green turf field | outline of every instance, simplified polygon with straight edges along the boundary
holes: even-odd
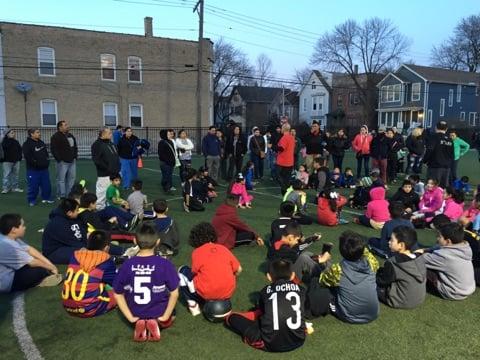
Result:
[[[381,359],[476,359],[480,358],[480,296],[478,292],[465,301],[458,302],[446,301],[429,295],[422,306],[414,310],[394,310],[382,305],[379,318],[369,325],[351,325],[343,323],[330,316],[313,321],[315,332],[307,338],[305,345],[293,353],[273,355],[254,350],[242,343],[239,337],[227,330],[220,324],[211,324],[201,316],[193,318],[181,304],[177,305],[177,320],[173,327],[163,332],[161,342],[137,344],[132,341],[133,331],[117,310],[95,319],[79,319],[69,316],[62,307],[60,297],[61,287],[31,289],[25,296],[26,325],[35,343],[44,359],[97,359],[107,357],[111,359],[233,359],[274,358]],[[244,270],[238,279],[238,286],[233,299],[234,310],[245,310],[251,307],[256,292],[267,283],[262,271],[266,248],[244,247],[234,251]],[[245,220],[267,238],[271,222],[276,216],[280,201],[277,190],[269,180],[258,185],[252,210],[238,210]],[[52,206],[40,205],[31,208],[26,205],[25,194],[9,194],[0,196],[0,213],[19,212],[24,216],[27,226],[26,242],[40,248],[41,234],[37,231],[44,226]],[[176,199],[170,202],[170,213],[180,224],[182,243],[180,254],[173,260],[176,266],[190,262],[191,247],[185,242],[191,225],[201,221],[209,221],[220,200],[208,205],[204,213],[183,213],[179,189],[176,194],[166,197]],[[11,296],[0,295],[0,359],[21,359],[23,355],[13,333]],[[140,171],[140,177],[144,182],[144,193],[148,195],[150,201],[163,195],[160,189],[160,175],[156,158],[144,161],[145,168]],[[324,240],[336,243],[339,233],[346,229],[352,229],[366,236],[374,235],[376,231],[352,224],[331,229],[317,225],[304,227],[304,233],[322,232]],[[470,152],[461,161],[459,174],[470,176],[472,184],[480,183],[479,163],[476,152]],[[79,161],[77,174],[88,180],[90,190],[94,190],[95,172],[92,161]],[[422,243],[433,244],[435,237],[431,230],[421,230],[418,237]],[[353,166],[353,156],[349,152],[346,166]],[[320,251],[322,244],[315,244],[312,251]],[[180,189],[179,178],[175,176],[175,186]],[[336,248],[332,256],[336,261],[339,257]],[[352,214],[345,214],[345,218],[351,220]],[[311,207],[309,212],[314,213],[315,208]]]

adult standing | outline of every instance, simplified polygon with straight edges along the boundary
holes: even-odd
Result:
[[[326,140],[324,135],[321,130],[318,122],[314,120],[311,125],[311,130],[309,134],[305,138],[304,142],[306,149],[306,165],[309,172],[313,171],[313,160],[318,157],[323,157],[326,144]]]
[[[396,182],[398,162],[398,153],[404,146],[403,138],[398,136],[397,135],[393,128],[389,128],[391,129],[387,129],[386,135],[388,144],[387,169],[387,177],[388,181],[394,183]]]
[[[264,161],[267,149],[266,142],[264,136],[262,136],[258,127],[254,127],[253,131],[253,135],[250,140],[249,144],[250,156],[251,161],[254,163],[254,173],[255,179],[261,180],[263,177],[264,165]]]
[[[271,179],[274,181],[278,181],[277,167],[276,166],[277,160],[278,150],[277,146],[279,141],[282,136],[282,128],[280,125],[276,125],[275,130],[267,140],[267,162],[269,166]]]
[[[179,169],[181,182],[184,183],[186,180],[187,171],[191,166],[192,152],[194,148],[194,144],[188,137],[186,130],[182,129],[178,132],[178,136],[175,142],[176,148],[178,153],[178,157],[180,162],[180,167]]]
[[[3,152],[3,185],[2,194],[8,193],[9,191],[22,193],[24,191],[19,186],[19,174],[20,164],[22,157],[22,148],[20,144],[16,139],[16,131],[11,129],[6,132],[1,144]]]
[[[377,134],[373,138],[370,145],[370,155],[372,159],[372,167],[380,169],[380,177],[385,185],[387,181],[387,161],[389,150],[389,140],[385,134],[385,127],[381,126],[378,130]]]
[[[224,180],[228,179],[227,178],[227,161],[225,153],[226,140],[223,131],[219,129],[216,129],[216,134],[219,140],[220,144],[220,164],[219,169],[220,177]]]
[[[91,151],[92,159],[95,165],[97,173],[96,189],[97,203],[97,209],[104,209],[106,205],[106,193],[107,189],[110,184],[110,176],[117,175],[120,171],[120,162],[116,146],[112,143],[112,130],[108,127],[103,127],[99,132],[99,138],[91,145]]]
[[[454,158],[454,148],[452,139],[446,134],[448,129],[447,123],[445,121],[441,121],[436,124],[436,131],[427,138],[426,145],[426,152],[423,160],[427,167],[427,179],[435,179],[438,183],[440,187],[445,188],[448,184],[450,171]]]
[[[47,146],[41,139],[41,131],[37,128],[32,128],[28,130],[28,137],[22,147],[23,154],[26,161],[27,174],[27,184],[28,188],[27,193],[27,200],[30,206],[34,206],[40,189],[41,191],[42,203],[54,203],[51,199],[51,186],[48,169],[49,165],[49,156]]]
[[[126,127],[123,135],[120,139],[117,145],[118,154],[120,159],[121,169],[122,185],[124,189],[129,189],[133,181],[137,179],[138,175],[138,150],[141,149],[140,144],[138,137],[133,134],[131,127]]]
[[[232,180],[234,175],[234,169],[235,171],[235,175],[242,172],[243,159],[247,150],[246,142],[241,130],[241,126],[235,125],[232,132],[230,136],[227,137],[225,149],[225,154],[228,159],[228,163],[227,180]]]
[[[345,155],[345,151],[350,147],[350,142],[348,138],[345,133],[344,129],[339,129],[335,136],[331,137],[329,143],[329,149],[331,156],[332,154],[333,166],[335,168],[339,168],[342,172],[343,164],[343,160]]]
[[[407,160],[407,167],[405,171],[407,175],[412,171],[416,174],[421,173],[421,167],[423,156],[425,152],[425,143],[423,133],[423,128],[419,127],[413,129],[411,133],[406,140],[406,146],[409,152]]]
[[[475,131],[472,135],[472,140],[473,146],[477,149],[478,155],[478,159],[480,163],[480,131]]]
[[[290,125],[286,122],[282,127],[282,136],[277,144],[277,173],[282,195],[284,195],[288,188],[290,184],[290,180],[294,164],[295,139],[290,133]]]
[[[300,138],[298,137],[297,136],[296,129],[291,127],[290,134],[294,137],[295,141],[294,160],[294,167],[297,171],[298,170],[300,163],[301,152],[302,146],[302,142]]]
[[[164,129],[160,131],[160,137],[161,139],[158,144],[158,155],[160,162],[160,167],[162,175],[162,179],[161,184],[164,192],[169,193],[176,190],[173,186],[173,171],[176,165],[181,165],[177,157],[175,145],[173,140],[174,136],[174,131],[171,129]]]
[[[113,142],[115,146],[117,146],[119,142],[123,135],[123,126],[118,124],[114,132],[113,133]]]
[[[210,126],[207,135],[203,138],[202,143],[202,152],[205,158],[205,164],[209,170],[209,174],[214,181],[218,182],[220,164],[221,150],[221,146],[220,141],[216,134],[216,126]]]
[[[369,176],[370,145],[373,138],[368,132],[368,128],[366,125],[362,125],[358,134],[354,138],[352,142],[352,148],[356,154],[357,164],[357,179],[361,178],[362,163],[363,164],[365,176]]]
[[[57,132],[51,136],[50,145],[51,152],[56,162],[56,176],[57,198],[66,198],[75,182],[76,176],[76,160],[78,156],[78,149],[76,139],[69,131],[69,124],[64,120],[57,122]]]
[[[453,160],[450,174],[449,179],[450,177],[450,183],[453,183],[457,178],[458,163],[460,158],[464,156],[469,150],[470,146],[468,143],[458,136],[457,130],[452,129],[450,132],[450,137],[453,141],[454,153],[454,160]]]

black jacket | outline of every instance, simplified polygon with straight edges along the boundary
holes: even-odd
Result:
[[[323,132],[320,131],[317,135],[315,135],[311,133],[306,136],[305,137],[304,142],[306,149],[306,153],[309,154],[323,154],[326,144],[326,140],[327,140],[323,133]]]
[[[259,156],[261,150],[265,152],[265,140],[263,136],[259,135],[260,136],[254,136],[250,139],[249,148],[250,146],[250,151],[256,155]]]
[[[110,140],[98,138],[91,146],[92,159],[96,167],[98,177],[103,177],[115,175],[120,172],[120,163],[119,158],[116,147]]]
[[[2,142],[2,146],[4,153],[4,157],[2,161],[14,163],[22,160],[22,148],[19,142],[15,139],[5,136]]]
[[[175,157],[175,149],[174,145],[172,141],[167,139],[162,139],[158,144],[158,156],[160,161],[165,163],[170,166],[174,167],[176,162]]]
[[[425,151],[425,143],[423,137],[424,136],[415,137],[411,135],[407,137],[406,142],[406,147],[408,148],[409,152],[419,156],[423,155]]]
[[[41,140],[33,140],[30,136],[24,143],[22,147],[23,153],[26,163],[27,169],[36,170],[43,170],[48,168],[49,164],[49,156],[46,144]]]
[[[138,139],[139,138],[132,134],[130,138],[127,138],[124,134],[119,141],[118,146],[117,144],[118,153],[119,157],[123,159],[134,159],[138,157],[134,155],[134,148],[137,143],[138,145]]]
[[[234,135],[229,136],[226,141],[225,148],[225,152],[226,156],[230,156],[231,155],[235,158],[239,158],[243,156],[244,156],[247,151],[246,145],[246,141],[243,135],[241,133],[236,143],[236,147],[234,147]]]
[[[414,191],[413,190],[409,193],[405,193],[402,188],[399,188],[397,192],[394,194],[390,200],[390,202],[398,202],[402,203],[405,207],[406,208],[411,208],[413,212],[414,211],[418,210],[418,206],[420,201],[420,198],[418,194]]]
[[[454,149],[453,142],[447,134],[441,133],[432,133],[427,139],[426,146],[426,150],[424,160],[428,167],[433,168],[450,168],[452,164],[454,157]]]
[[[389,152],[389,140],[386,136],[382,134],[377,134],[373,139],[370,146],[370,156],[374,159],[380,160],[383,159],[387,159]]]
[[[404,146],[404,142],[402,137],[400,136],[395,136],[392,138],[387,138],[388,142],[389,149],[388,158],[392,158],[396,160],[398,151],[402,149]]]
[[[50,147],[52,155],[56,161],[61,161],[71,163],[77,158],[78,154],[78,149],[76,140],[74,136],[70,133],[63,134],[62,132],[58,131],[51,137],[50,143]],[[73,142],[73,146],[70,145],[69,138]]]
[[[349,148],[351,144],[350,143],[349,139],[345,136],[343,137],[339,137],[335,136],[330,138],[328,142],[329,144],[329,151],[331,155],[338,156],[344,156],[345,152],[345,150]]]

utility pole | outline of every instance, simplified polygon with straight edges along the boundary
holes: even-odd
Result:
[[[286,115],[285,114],[285,91],[284,84],[282,84],[282,116]]]
[[[196,122],[197,129],[196,134],[197,141],[196,141],[198,149],[201,149],[201,144],[202,108],[202,94],[203,62],[203,36],[204,14],[204,0],[198,0],[193,10],[193,12],[197,11],[199,18],[198,50],[197,69],[197,77],[196,100],[197,100],[196,109],[197,113]]]

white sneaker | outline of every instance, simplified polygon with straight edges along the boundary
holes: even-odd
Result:
[[[9,191],[5,189],[3,190],[2,190],[1,194],[7,194]]]
[[[198,303],[194,303],[196,304],[192,306],[190,305],[188,305],[190,313],[193,315],[191,316],[197,316],[201,314],[201,310],[199,305]]]
[[[130,258],[136,256],[139,251],[140,250],[138,246],[135,246],[127,248],[122,256]]]
[[[16,188],[11,191],[18,193],[23,193],[24,191],[24,190],[20,188]]]

